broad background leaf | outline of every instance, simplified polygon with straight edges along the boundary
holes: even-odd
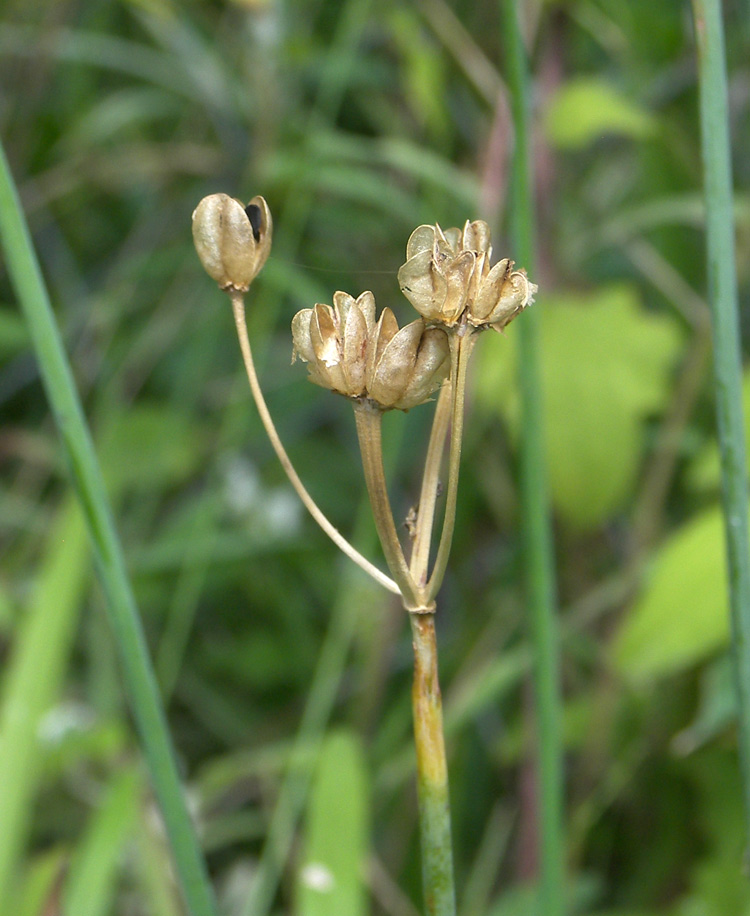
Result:
[[[596,527],[618,510],[632,490],[643,453],[645,420],[664,406],[670,390],[670,373],[680,346],[681,334],[675,322],[667,316],[648,313],[641,305],[635,290],[627,285],[613,285],[590,294],[542,293],[533,307],[541,310],[540,364],[542,373],[546,451],[552,499],[562,519],[579,529]],[[517,383],[515,334],[512,324],[505,339],[482,340],[478,356],[477,398],[483,410],[500,412],[515,440],[519,418],[519,395]]]
[[[545,114],[545,131],[551,143],[561,148],[576,149],[584,147],[606,135],[616,135],[637,139],[645,139],[655,131],[655,121],[649,112],[614,87],[599,78],[580,77],[564,83],[550,99]]]
[[[665,542],[654,558],[644,591],[626,616],[612,644],[612,657],[617,669],[631,679],[644,681],[674,673],[705,659],[728,643],[729,625],[722,516],[718,507],[704,512],[683,526]]]

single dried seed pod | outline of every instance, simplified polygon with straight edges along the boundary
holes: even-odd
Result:
[[[220,192],[204,198],[193,213],[193,235],[195,247],[204,268],[222,289],[245,292],[264,265],[270,251],[272,238],[272,218],[266,201],[260,196],[254,197],[246,207],[239,201]]]
[[[397,343],[397,338],[393,339],[392,345],[388,347],[381,361],[381,376],[385,376],[388,370],[392,373],[386,389],[390,395],[389,401],[384,406],[401,410],[407,410],[426,402],[447,377],[450,369],[450,354],[447,333],[440,328],[425,328],[421,319],[405,327],[399,335],[404,331],[404,344],[398,356],[401,366],[395,367],[396,359],[393,345]],[[374,400],[379,400],[374,391],[370,393]]]
[[[490,317],[496,308],[502,296],[508,276],[513,265],[507,258],[496,263],[482,280],[477,293],[469,308],[469,320],[475,325],[480,325],[491,321]]]
[[[428,328],[423,333],[408,386],[399,402],[395,406],[404,410],[425,402],[442,384],[448,376],[450,369],[450,350],[446,333],[441,328]]]
[[[497,331],[501,331],[524,309],[533,303],[533,298],[538,288],[536,284],[530,282],[524,269],[513,270],[513,262],[505,259],[495,266],[488,276],[475,303],[469,309],[468,320],[475,326],[488,326]]]
[[[368,378],[368,393],[371,398],[382,406],[388,408],[395,406],[404,396],[413,373],[418,349],[424,329],[424,323],[421,318],[402,328],[390,339],[377,359]]]

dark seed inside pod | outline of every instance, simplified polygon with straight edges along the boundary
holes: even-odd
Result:
[[[254,238],[256,242],[260,242],[261,216],[261,212],[260,207],[254,204],[250,204],[245,209],[245,211],[251,224]]]

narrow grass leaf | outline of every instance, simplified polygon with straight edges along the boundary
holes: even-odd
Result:
[[[34,344],[44,385],[63,443],[73,483],[82,508],[101,581],[107,598],[107,608],[124,672],[124,678],[154,787],[160,804],[185,899],[194,916],[215,916],[215,905],[206,869],[189,815],[164,714],[145,639],[90,434],[27,227],[5,153],[0,146],[0,236],[11,280],[26,318]]]
[[[0,913],[10,913],[9,901],[25,850],[32,812],[44,759],[40,733],[43,718],[58,697],[69,657],[89,565],[89,551],[84,524],[77,506],[70,497],[64,504],[50,529],[47,551],[39,565],[37,582],[23,615],[3,682],[3,696],[0,711],[0,877]]]
[[[368,823],[368,789],[363,756],[357,737],[347,731],[330,734],[324,743],[308,806],[305,849],[297,881],[297,916],[327,916],[340,913],[349,916],[365,916],[368,910],[364,879],[367,849]]]
[[[537,754],[537,793],[539,860],[539,911],[549,916],[562,916],[566,909],[563,810],[564,800],[559,637],[557,618],[557,594],[547,481],[544,466],[543,412],[539,362],[539,318],[537,305],[519,319],[520,353],[518,380],[522,407],[521,494],[522,525],[525,551],[525,582],[534,653],[534,687],[536,708]],[[535,274],[535,223],[531,137],[531,76],[519,18],[521,7],[513,0],[501,0],[501,18],[508,55],[507,73],[515,138],[511,184],[511,235],[515,256],[533,278]]]
[[[13,903],[8,911],[15,916],[40,916],[52,911],[59,897],[61,880],[67,860],[67,852],[62,848],[54,848],[31,860],[26,867]]]
[[[62,916],[107,916],[112,910],[119,866],[128,840],[135,826],[139,795],[141,791],[142,781],[136,769],[130,768],[113,776],[98,809],[94,813],[88,828],[78,844],[71,864],[64,891]]]
[[[719,438],[722,462],[722,489],[725,523],[733,647],[739,702],[739,742],[747,832],[750,837],[750,554],[748,530],[748,493],[742,397],[742,375],[734,231],[728,96],[721,3],[717,0],[692,0],[697,38],[701,130],[706,209],[708,283],[713,322],[714,378]]]

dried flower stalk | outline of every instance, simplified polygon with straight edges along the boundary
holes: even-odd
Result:
[[[333,527],[305,490],[279,439],[256,377],[245,319],[244,296],[270,254],[272,218],[264,198],[256,197],[247,206],[221,193],[202,200],[193,216],[193,233],[198,253],[206,270],[231,297],[238,334],[250,384],[269,437],[292,484],[317,522],[339,547],[380,584],[399,595],[410,616],[415,657],[413,699],[425,903],[428,916],[455,916],[447,769],[435,637],[435,599],[445,575],[455,522],[468,363],[479,333],[488,328],[501,332],[531,302],[538,287],[507,257],[491,265],[490,229],[483,220],[467,221],[462,229],[425,225],[416,228],[407,243],[406,260],[397,274],[401,290],[421,316],[400,329],[392,310],[384,308],[377,320],[374,296],[368,290],[355,298],[338,290],[331,305],[319,304],[298,312],[292,321],[293,357],[306,363],[311,382],[348,398],[353,404],[366,484],[379,537],[392,580],[372,565]],[[408,562],[390,504],[382,457],[381,427],[383,413],[390,409],[409,410],[427,402],[439,391],[424,469],[420,504],[411,525],[411,552]],[[447,496],[440,537],[431,571],[430,558],[440,468],[446,439],[449,439]]]

